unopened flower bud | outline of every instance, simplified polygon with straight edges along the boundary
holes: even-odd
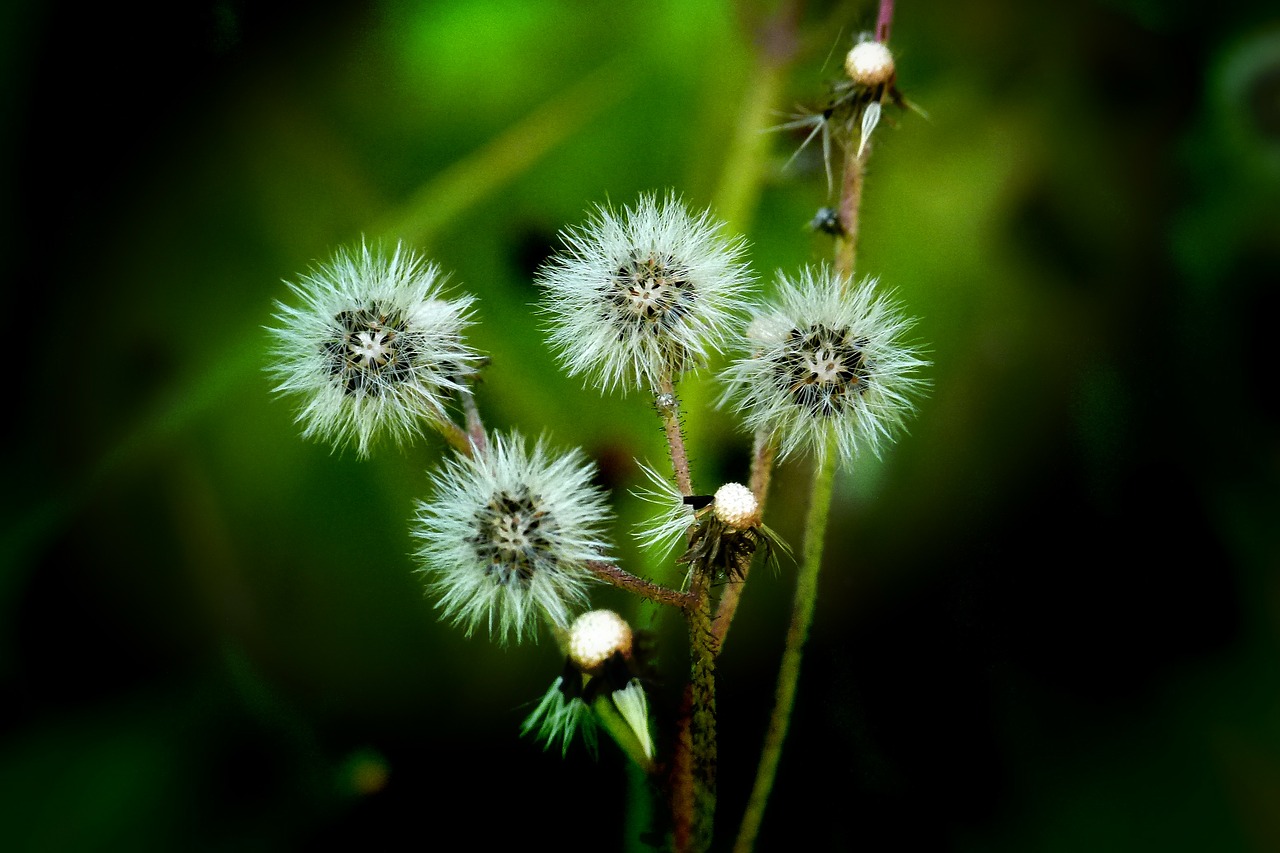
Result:
[[[713,510],[717,519],[731,529],[742,530],[755,526],[760,522],[758,502],[750,489],[738,483],[726,483],[715,492]]]
[[[618,652],[624,657],[630,657],[632,645],[632,631],[628,623],[614,611],[601,609],[588,612],[578,617],[570,628],[568,644],[568,656],[581,671],[590,675],[598,674],[607,660]]]
[[[857,43],[847,54],[845,64],[846,73],[854,83],[865,87],[872,88],[891,83],[895,74],[895,66],[892,54],[886,45],[880,42],[868,40]]]

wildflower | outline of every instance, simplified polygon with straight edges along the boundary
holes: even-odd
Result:
[[[353,443],[359,456],[367,456],[376,438],[384,434],[397,444],[422,434],[424,424],[444,419],[448,397],[464,390],[464,380],[474,372],[480,357],[463,342],[462,332],[469,325],[472,297],[442,298],[445,279],[438,267],[398,245],[389,256],[364,244],[357,251],[340,250],[327,262],[288,286],[301,304],[276,303],[278,327],[268,329],[274,337],[273,360],[268,369],[278,383],[274,391],[302,398],[297,416],[304,437],[315,438],[340,446]]]
[[[781,276],[775,302],[755,306],[747,337],[750,350],[731,364],[726,373],[727,384],[719,402],[740,412],[749,428],[770,430],[778,441],[782,458],[803,449],[816,451],[832,445],[845,460],[854,457],[864,446],[878,456],[883,443],[893,438],[915,406],[910,399],[925,383],[916,373],[927,364],[903,338],[913,324],[888,297],[877,294],[873,278],[855,287],[826,267],[806,268],[795,281]]]
[[[610,610],[593,610],[577,616],[565,637],[566,657],[564,670],[522,725],[522,735],[534,731],[548,748],[559,739],[564,754],[573,735],[579,731],[594,754],[597,728],[602,726],[642,765],[649,766],[654,754],[648,718],[647,696],[637,674],[636,650],[631,627],[619,614]]]
[[[486,451],[449,460],[433,477],[434,501],[418,501],[413,535],[419,542],[417,555],[443,618],[464,626],[468,637],[482,621],[501,644],[512,634],[518,642],[535,628],[540,616],[561,629],[568,624],[571,608],[586,603],[588,584],[595,578],[585,563],[607,560],[601,529],[610,515],[604,493],[591,483],[595,469],[578,450],[554,458],[540,439],[529,452],[518,433],[508,437],[496,436]]]
[[[568,374],[586,376],[604,390],[660,387],[700,364],[724,342],[732,317],[732,309],[751,277],[741,259],[746,244],[722,236],[722,225],[707,212],[694,216],[672,194],[661,200],[652,195],[642,195],[636,205],[618,212],[601,205],[585,226],[561,232],[567,250],[552,257],[538,272],[538,283],[545,293],[542,312],[548,322],[549,342]]]

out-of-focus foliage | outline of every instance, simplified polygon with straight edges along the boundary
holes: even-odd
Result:
[[[478,847],[549,842],[571,849],[619,849],[644,826],[617,750],[561,757],[519,737],[519,723],[560,670],[552,643],[505,649],[439,624],[411,564],[407,520],[445,446],[438,439],[363,462],[302,441],[262,371],[273,300],[309,265],[364,237],[410,242],[479,299],[475,344],[493,357],[478,399],[487,422],[588,450],[621,513],[615,540],[626,564],[657,573],[630,539],[641,461],[662,461],[661,433],[646,399],[600,395],[558,375],[532,311],[534,268],[592,205],[672,188],[698,207],[724,202],[766,290],[774,272],[830,258],[829,239],[805,227],[828,198],[816,144],[783,171],[801,136],[735,136],[740,112],[772,94],[773,123],[817,103],[856,32],[874,25],[873,2],[797,6],[789,42],[775,3],[585,2],[296,3],[219,0],[166,9],[72,2],[10,3],[2,14],[5,289],[10,334],[0,571],[0,849],[295,849],[328,840],[379,849],[405,834],[427,847],[457,831]],[[892,36],[903,93],[921,108],[877,129],[863,203],[859,263],[918,317],[933,389],[895,449],[840,476],[812,641],[760,849],[1203,850],[1265,850],[1280,846],[1280,681],[1277,410],[1271,390],[1280,259],[1280,20],[1269,3],[899,2]],[[745,801],[773,692],[792,586],[785,566],[753,575],[720,666],[721,841],[730,840]],[[698,489],[744,474],[749,438],[710,408],[713,368],[685,392]],[[808,470],[800,459],[776,472],[769,524],[798,545]],[[664,664],[678,669],[680,633],[607,590],[600,596],[664,638]],[[759,64],[779,51],[792,57],[768,75]]]

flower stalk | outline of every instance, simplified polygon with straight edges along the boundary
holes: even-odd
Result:
[[[690,592],[694,603],[686,612],[690,650],[690,676],[687,688],[687,701],[678,725],[677,751],[688,753],[676,759],[676,768],[686,777],[675,785],[676,794],[673,804],[676,831],[675,846],[678,851],[703,851],[709,848],[712,837],[717,798],[716,787],[717,753],[715,679],[716,646],[711,627],[709,572],[694,568]]]
[[[777,682],[774,709],[768,725],[755,780],[734,847],[734,853],[750,853],[753,849],[773,785],[788,729],[800,673],[803,651],[816,604],[818,575],[822,559],[836,466],[833,453],[829,450],[818,459],[813,478],[806,521],[802,563],[796,583],[792,614]]]
[[[656,405],[661,421],[678,487],[682,495],[687,496],[693,494],[689,463],[679,413],[679,399],[676,395],[672,379],[664,377],[661,381],[656,399]]]

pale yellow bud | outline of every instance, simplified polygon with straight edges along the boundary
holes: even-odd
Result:
[[[884,43],[875,41],[861,41],[848,52],[845,62],[846,71],[853,83],[870,88],[884,85],[892,81],[895,73],[895,66],[892,54]]]
[[[626,657],[630,657],[632,645],[632,631],[628,623],[614,611],[601,609],[584,613],[575,620],[570,628],[568,643],[568,656],[581,671],[590,675],[598,674],[604,663],[616,652]]]
[[[738,483],[727,483],[719,488],[714,496],[713,510],[717,519],[730,528],[740,530],[755,526],[759,523],[759,508],[757,500],[751,490]]]

